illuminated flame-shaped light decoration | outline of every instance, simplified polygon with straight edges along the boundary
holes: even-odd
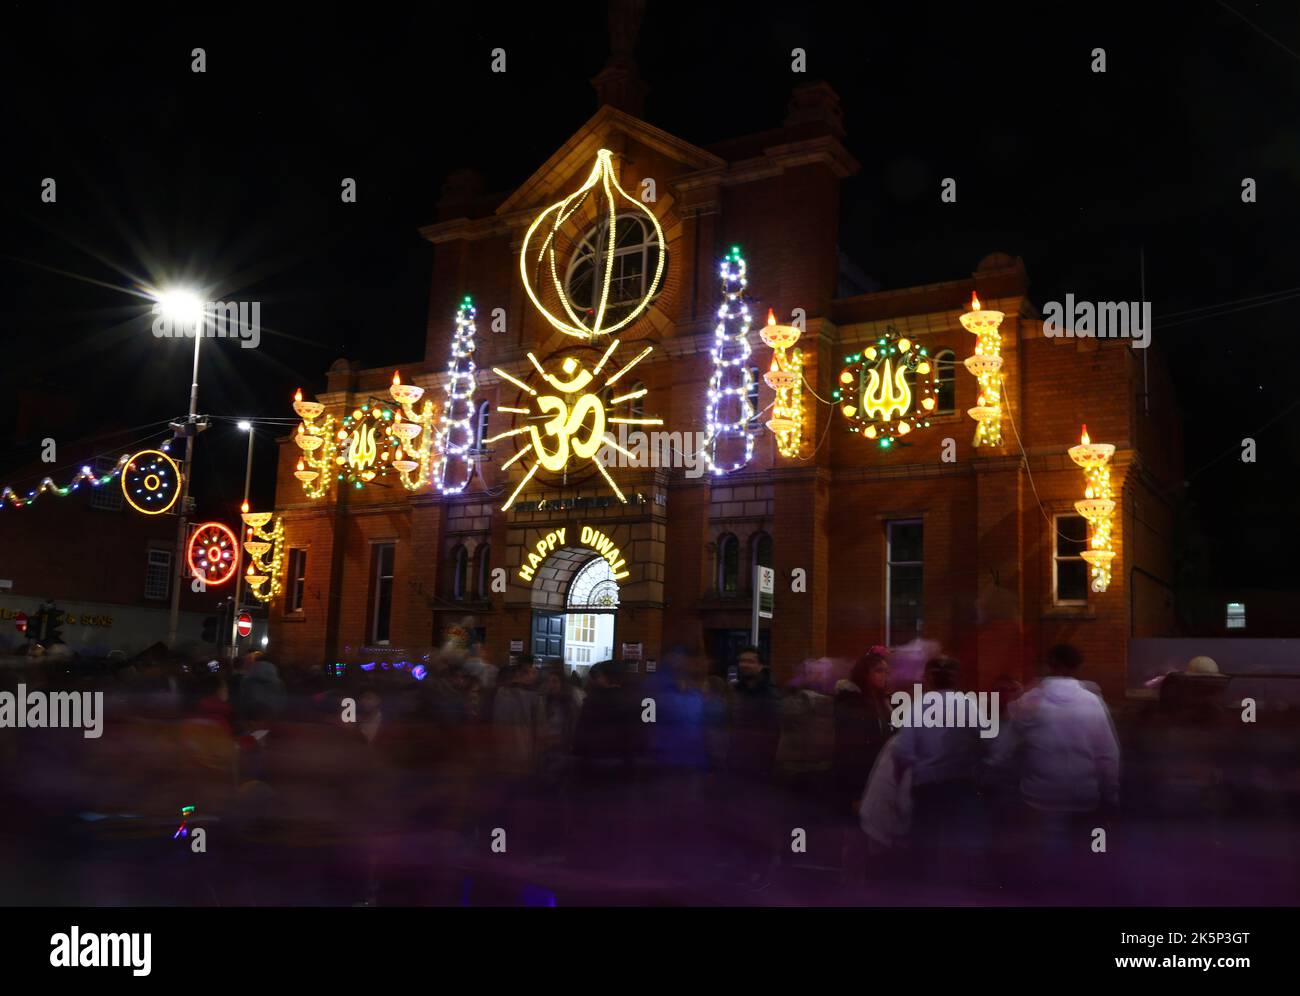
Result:
[[[248,558],[248,564],[244,577],[244,582],[251,594],[261,602],[268,603],[282,592],[282,565],[284,542],[283,520],[268,512],[250,512],[248,502],[242,504],[242,519],[245,525],[245,539],[243,546]],[[275,519],[270,531],[265,527]]]
[[[297,464],[295,476],[302,484],[305,495],[311,499],[321,498],[327,493],[334,473],[334,462],[337,445],[336,421],[331,415],[320,418],[324,412],[324,405],[318,402],[303,400],[302,390],[298,388],[294,397],[294,410],[304,420],[299,425],[293,439],[303,453]]]
[[[559,365],[565,380],[553,373],[530,351],[526,356],[543,384],[555,392],[545,394],[499,367],[492,372],[520,389],[520,402],[530,407],[497,405],[496,411],[522,418],[523,423],[487,439],[485,443],[527,435],[528,441],[500,467],[503,471],[526,456],[534,457],[523,477],[501,508],[507,511],[540,467],[554,474],[567,474],[584,460],[596,468],[620,502],[627,504],[627,499],[603,465],[602,452],[606,446],[622,454],[636,466],[637,456],[614,441],[605,430],[606,423],[637,425],[663,425],[662,418],[628,416],[607,415],[607,409],[620,404],[629,404],[647,394],[646,388],[629,390],[603,401],[601,397],[654,349],[647,344],[635,357],[606,378],[599,393],[588,390],[607,365],[621,341],[613,338],[594,368],[584,370],[582,361],[570,355]]]
[[[1001,311],[983,309],[974,290],[971,299],[971,311],[962,314],[959,319],[966,330],[977,336],[975,353],[964,361],[965,368],[978,380],[979,393],[976,405],[968,410],[968,414],[978,423],[974,440],[976,446],[996,446],[1002,443],[1000,370],[1002,366],[1000,325],[1005,316]]]
[[[926,349],[889,326],[876,343],[844,358],[846,365],[831,396],[849,425],[849,430],[877,442],[882,449],[889,449],[896,440],[917,429],[930,427],[929,417],[937,402],[937,370]]]
[[[796,348],[790,351],[802,334],[797,326],[777,324],[774,312],[770,308],[767,323],[759,332],[764,342],[773,350],[770,368],[764,376],[765,384],[775,392],[772,415],[765,424],[775,436],[778,452],[786,458],[798,456],[802,445],[803,413],[802,408],[802,351]]]
[[[457,494],[463,491],[472,477],[475,463],[473,422],[476,366],[474,361],[476,325],[475,318],[476,313],[471,298],[467,296],[457,311],[456,326],[451,345],[451,355],[448,366],[444,405],[437,434],[437,464],[433,475],[436,487],[444,494]]]
[[[1091,589],[1099,593],[1107,590],[1111,577],[1111,563],[1116,555],[1112,544],[1112,519],[1115,503],[1112,499],[1109,464],[1115,450],[1115,445],[1092,443],[1085,424],[1082,430],[1080,444],[1069,449],[1070,458],[1085,472],[1085,498],[1075,503],[1076,511],[1090,523],[1089,548],[1080,554],[1091,566]]]
[[[706,414],[706,432],[708,441],[703,455],[713,475],[724,475],[746,466],[752,458],[754,434],[752,423],[755,413],[751,398],[753,382],[748,361],[751,354],[749,339],[751,317],[746,299],[747,267],[738,247],[733,247],[723,260],[720,269],[723,299],[717,314],[718,320],[711,354],[713,369],[707,393]]]
[[[634,322],[650,303],[658,289],[664,270],[664,233],[654,213],[620,186],[615,176],[611,151],[601,149],[590,173],[581,187],[563,199],[551,205],[536,217],[526,232],[520,254],[520,271],[525,290],[533,304],[553,327],[567,335],[587,339],[616,332]],[[595,200],[603,199],[603,208],[597,203],[596,213],[602,220],[601,234],[608,243],[597,257],[597,264],[603,271],[594,275],[600,292],[587,322],[582,319],[587,308],[570,301],[562,272],[567,268],[557,261],[557,252],[561,254],[562,228],[579,212],[598,186]],[[660,250],[655,270],[642,295],[618,321],[610,322],[607,314],[616,258],[617,217],[632,213],[646,220],[654,230]],[[563,315],[554,314],[545,307],[540,298],[542,291],[534,284],[550,287],[563,310]]]

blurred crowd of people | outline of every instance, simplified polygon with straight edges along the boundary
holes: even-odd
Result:
[[[256,653],[234,665],[159,661],[138,663],[107,690],[112,751],[97,753],[84,778],[64,786],[67,806],[108,811],[174,808],[178,798],[199,802],[198,817],[223,814],[250,839],[304,827],[356,846],[358,889],[373,901],[392,865],[378,841],[413,832],[426,833],[449,862],[498,852],[533,865],[718,882],[761,893],[784,869],[811,868],[857,890],[907,881],[1031,896],[1088,890],[1100,839],[1116,830],[1123,778],[1117,727],[1096,687],[1083,679],[1080,651],[1062,644],[1045,653],[1041,678],[1026,690],[1014,676],[998,679],[999,733],[987,739],[974,727],[904,725],[895,714],[890,652],[873,646],[839,677],[810,661],[781,689],[755,646],[740,651],[730,680],[686,650],[670,651],[650,674],[636,662],[603,661],[581,673],[555,661],[518,657],[500,668],[458,652],[431,659],[421,681],[407,671],[285,671]],[[1168,677],[1134,729],[1137,762],[1127,782],[1166,812],[1224,813],[1222,680],[1200,665]],[[945,699],[964,694],[961,664],[938,654],[925,663],[921,685]]]

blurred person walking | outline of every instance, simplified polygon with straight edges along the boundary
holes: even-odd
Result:
[[[1102,698],[1079,679],[1083,655],[1070,644],[1056,644],[1046,654],[1043,679],[1009,707],[1010,724],[1002,727],[993,745],[988,762],[993,769],[1018,764],[1020,798],[1023,805],[1034,883],[1049,889],[1081,885],[1086,879],[1081,870],[1091,861],[1092,830],[1104,818],[1115,815],[1119,804],[1120,756],[1118,741],[1109,712]]]
[[[860,881],[866,872],[866,841],[859,825],[861,804],[871,772],[886,741],[893,733],[888,696],[889,664],[884,657],[874,653],[866,653],[856,661],[848,678],[836,683],[834,702],[834,741],[832,769],[834,782],[833,813],[842,832],[841,860],[842,876],[845,880]]]

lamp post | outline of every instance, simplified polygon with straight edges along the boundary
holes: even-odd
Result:
[[[195,340],[189,410],[184,429],[186,445],[183,467],[169,618],[166,644],[170,650],[175,645],[179,620],[180,589],[183,581],[184,551],[187,523],[187,506],[194,441],[198,430],[197,421],[198,378],[200,347],[203,337],[204,311],[203,302],[191,291],[173,290],[159,294],[156,298],[156,307],[173,325],[186,329],[193,328]]]
[[[231,620],[230,662],[232,667],[238,655],[238,619],[242,592],[243,572],[242,568],[236,570],[235,584],[232,607]],[[238,428],[248,433],[248,440],[245,485],[241,511],[245,513],[249,510],[249,500],[254,441],[255,436],[253,424],[246,420],[238,423]],[[248,528],[241,520],[240,528],[241,536],[241,552],[244,535]]]

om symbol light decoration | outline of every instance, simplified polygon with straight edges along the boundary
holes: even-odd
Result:
[[[1089,548],[1080,554],[1091,566],[1091,589],[1099,593],[1107,590],[1111,577],[1110,565],[1115,556],[1111,536],[1112,519],[1115,503],[1111,495],[1109,463],[1115,451],[1115,445],[1091,443],[1085,424],[1082,430],[1080,444],[1069,449],[1069,457],[1085,471],[1085,499],[1075,502],[1075,508],[1090,524]]]
[[[194,576],[203,580],[205,584],[216,586],[224,583],[233,577],[238,565],[238,542],[233,531],[220,522],[207,522],[196,527],[189,542],[187,552],[187,562]]]
[[[963,361],[967,370],[977,378],[979,386],[977,405],[969,409],[968,413],[978,424],[974,441],[974,445],[1000,445],[1002,441],[1000,372],[1003,362],[1000,352],[1001,338],[999,328],[1005,316],[1003,312],[983,309],[976,293],[972,292],[971,311],[962,314],[959,319],[966,330],[977,336],[976,353]]]
[[[281,572],[284,540],[283,519],[275,518],[274,524],[269,531],[265,528],[273,520],[273,512],[250,512],[246,501],[242,507],[242,519],[246,528],[246,538],[243,546],[250,558],[244,580],[253,596],[262,602],[269,602],[282,592]],[[269,581],[271,587],[265,587]]]
[[[653,299],[662,278],[665,260],[663,231],[653,212],[621,188],[614,174],[611,151],[600,149],[592,170],[581,187],[537,216],[526,232],[520,252],[520,272],[525,290],[533,304],[553,327],[570,336],[587,339],[616,332],[634,322]],[[597,186],[603,191],[604,197],[603,231],[608,241],[603,260],[603,271],[599,276],[599,296],[589,325],[582,322],[581,309],[570,300],[556,257],[562,227],[581,209]],[[618,213],[634,213],[645,219],[654,229],[661,249],[655,271],[642,296],[619,321],[605,324],[615,258]],[[563,315],[552,314],[541,302],[530,267],[542,285],[549,282],[563,310]]]
[[[553,474],[566,473],[571,465],[587,461],[598,470],[620,502],[627,504],[627,499],[606,470],[600,457],[603,447],[610,447],[636,462],[636,456],[606,435],[606,423],[637,425],[663,425],[662,418],[607,415],[607,409],[646,396],[646,389],[642,388],[603,400],[600,394],[589,390],[604,369],[619,345],[619,340],[613,339],[595,367],[587,371],[578,357],[568,356],[559,364],[562,377],[550,372],[531,351],[526,355],[545,385],[555,392],[545,394],[500,368],[493,368],[493,372],[521,389],[521,400],[530,407],[497,406],[497,411],[526,417],[527,425],[517,426],[492,437],[485,442],[526,435],[529,440],[500,468],[504,470],[529,454],[534,458],[520,482],[502,507],[507,511],[540,467]],[[647,345],[639,354],[604,380],[602,390],[611,388],[654,349]]]
[[[121,486],[125,498],[132,508],[145,514],[156,515],[168,511],[176,501],[180,494],[181,473],[175,461],[161,450],[143,450],[130,457],[122,467],[121,476]]]
[[[772,415],[765,424],[775,436],[778,452],[785,457],[797,457],[801,449],[803,420],[802,405],[802,352],[798,348],[788,351],[801,336],[800,328],[794,326],[777,324],[774,312],[769,308],[768,322],[759,333],[765,342],[773,351],[771,366],[764,376],[765,383],[776,393]]]
[[[849,431],[877,441],[882,449],[888,449],[900,438],[919,428],[930,427],[929,415],[936,405],[937,372],[926,349],[888,325],[882,337],[859,353],[844,357],[847,365],[840,373],[832,398],[839,403],[841,413],[850,424]]]

